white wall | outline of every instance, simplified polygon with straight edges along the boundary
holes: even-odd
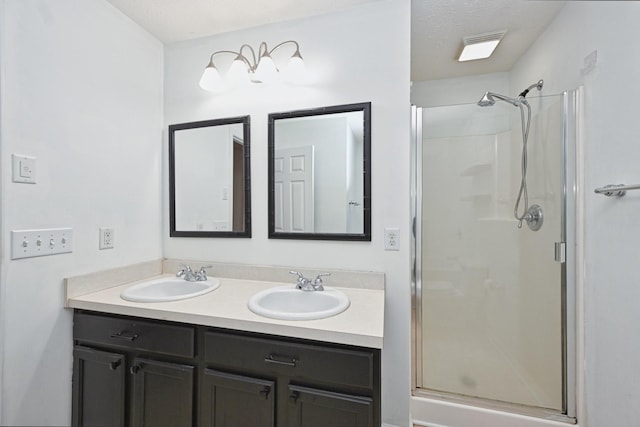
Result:
[[[509,95],[509,72],[500,72],[473,76],[425,81],[412,82],[411,91],[411,103],[421,107],[429,107],[460,104],[475,103],[480,100],[483,94],[487,91],[500,93]]]
[[[63,277],[162,257],[161,212],[166,211],[161,202],[163,103],[162,99],[163,57],[162,45],[103,0],[22,0],[3,1],[0,27],[2,78],[0,113],[2,125],[0,136],[2,169],[0,299],[0,349],[2,361],[2,404],[1,425],[70,425],[71,407],[72,328],[71,312],[63,309]],[[74,234],[73,254],[10,261],[9,242],[10,229],[72,227]],[[11,183],[10,163],[13,152],[37,157],[37,185]],[[98,229],[101,225],[115,228],[115,249],[98,252]]]
[[[335,268],[384,271],[386,275],[386,319],[383,359],[383,420],[401,426],[409,425],[410,364],[409,157],[409,55],[410,1],[389,0],[358,7],[344,12],[277,24],[169,45],[165,49],[165,124],[251,114],[252,239],[205,239],[165,238],[165,256],[233,262],[305,267]],[[372,242],[289,241],[267,239],[267,117],[269,113],[367,101],[372,101]],[[271,46],[288,39],[297,39],[311,77],[305,86],[253,87],[217,95],[202,91],[197,84],[212,51],[238,48],[245,42],[257,47],[262,40]],[[383,248],[383,227],[400,227],[401,251],[385,252]],[[215,62],[220,69],[229,65],[223,61]],[[164,236],[168,236],[168,225],[165,220]],[[384,52],[384,61],[379,60],[380,52]]]
[[[630,192],[625,198],[618,200],[594,194],[592,189],[611,183],[635,184],[640,182],[638,163],[640,156],[638,108],[640,93],[637,77],[640,73],[640,58],[636,53],[640,29],[637,24],[640,17],[640,2],[568,2],[557,18],[512,70],[512,94],[542,77],[545,81],[544,93],[555,93],[584,85],[585,153],[585,280],[584,285],[586,418],[579,419],[580,424],[592,427],[607,426],[636,426],[640,417],[640,371],[637,366],[640,355],[640,317],[638,307],[640,289],[636,267],[640,259],[637,242],[640,238],[640,224],[637,220],[640,196],[637,192]],[[597,65],[591,73],[583,73],[584,58],[597,49]]]

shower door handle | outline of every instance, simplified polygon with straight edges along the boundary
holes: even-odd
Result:
[[[413,237],[416,238],[417,238],[417,234],[416,225],[417,220],[415,216],[414,215],[412,222],[412,229]]]
[[[566,243],[564,242],[556,242],[555,244],[554,257],[555,261],[562,263],[566,262]]]

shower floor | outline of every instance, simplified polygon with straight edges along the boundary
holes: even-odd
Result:
[[[481,334],[465,334],[465,336],[425,337],[423,352],[423,387],[437,392],[443,392],[527,405],[545,407],[549,406],[550,398],[542,393],[531,378],[528,378],[523,369],[516,365],[494,340]]]

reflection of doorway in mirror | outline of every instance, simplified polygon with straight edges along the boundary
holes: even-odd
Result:
[[[243,231],[244,227],[245,199],[244,201],[244,150],[243,141],[239,138],[235,136],[233,138],[233,159],[232,180],[233,184],[232,189],[233,193],[232,208],[232,217],[233,231],[238,232]]]
[[[314,232],[314,146],[303,146],[293,148],[279,149],[275,150],[274,169],[275,230],[279,232]]]

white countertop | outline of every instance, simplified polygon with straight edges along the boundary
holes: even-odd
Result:
[[[343,292],[349,297],[351,304],[347,310],[335,316],[317,320],[289,321],[272,319],[260,316],[250,311],[247,305],[248,300],[253,294],[271,287],[287,285],[296,286],[291,283],[274,282],[218,277],[222,285],[216,290],[201,296],[177,301],[157,303],[139,303],[126,301],[120,298],[120,293],[125,289],[139,282],[133,282],[68,298],[66,307],[109,313],[141,317],[269,334],[381,349],[383,345],[384,315],[384,290],[368,289],[344,287],[332,287]],[[164,276],[155,276],[145,280],[153,279]]]

